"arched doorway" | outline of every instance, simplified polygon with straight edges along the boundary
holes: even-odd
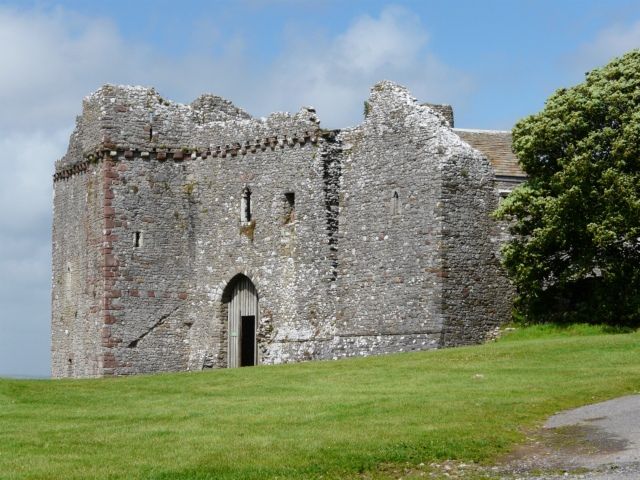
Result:
[[[232,279],[224,290],[223,301],[227,306],[228,334],[228,368],[257,365],[257,351],[256,332],[259,319],[258,294],[254,285],[250,279],[244,275],[239,274]]]

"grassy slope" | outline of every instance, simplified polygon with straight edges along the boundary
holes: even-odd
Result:
[[[521,439],[520,427],[532,425],[557,410],[640,390],[640,333],[603,335],[591,328],[572,333],[531,329],[485,346],[329,362],[114,379],[62,381],[0,380],[0,478],[78,478],[231,479],[278,478],[345,478],[375,467],[381,463],[424,462],[447,458],[479,461],[488,460]]]

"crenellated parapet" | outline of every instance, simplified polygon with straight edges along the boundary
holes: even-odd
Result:
[[[313,108],[305,107],[295,114],[283,113],[274,113],[265,118],[254,118],[225,99],[209,94],[204,95],[187,105],[164,100],[153,88],[105,85],[84,100],[82,114],[77,118],[76,127],[71,137],[68,152],[57,164],[57,170],[82,161],[88,156],[104,149],[116,150],[120,148],[151,152],[161,150],[168,151],[191,150],[210,151],[220,149],[233,150],[232,146],[239,142],[243,145],[260,145],[273,139],[290,142],[295,138],[303,138],[307,131],[310,137],[319,127],[319,121]]]
[[[268,136],[251,140],[243,140],[221,145],[202,147],[153,147],[148,150],[143,150],[120,145],[106,144],[94,152],[85,154],[83,160],[69,165],[60,164],[53,176],[54,182],[67,179],[77,174],[85,172],[90,164],[99,162],[106,157],[130,159],[137,158],[179,162],[200,159],[233,157],[279,149],[301,147],[308,143],[315,144],[321,139],[330,140],[334,139],[339,131],[331,130],[315,129],[315,130],[289,134]]]

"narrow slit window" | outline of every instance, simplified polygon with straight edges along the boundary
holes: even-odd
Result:
[[[141,231],[135,231],[134,234],[134,248],[138,248],[142,246],[143,242],[143,238],[142,233]]]
[[[153,112],[150,112],[149,115],[149,140],[153,140],[153,116],[154,118]]]
[[[284,194],[285,199],[284,204],[284,224],[289,224],[295,221],[295,192],[288,192]]]
[[[400,205],[399,196],[397,191],[394,191],[392,196],[391,203],[391,215],[395,216],[399,214],[400,212]]]
[[[251,193],[250,189],[246,186],[243,190],[241,198],[241,222],[246,223],[251,222],[252,218],[252,212]]]

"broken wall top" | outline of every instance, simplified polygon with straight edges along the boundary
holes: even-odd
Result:
[[[452,117],[447,114],[451,107],[419,103],[406,88],[393,82],[384,80],[372,86],[370,96],[366,103],[367,114],[363,123],[356,127],[344,131],[340,136],[346,143],[345,148],[348,152],[349,143],[357,142],[358,137],[363,134],[384,137],[386,132],[397,131],[406,136],[408,141],[416,144],[421,152],[421,163],[430,163],[434,173],[439,172],[444,176],[457,175],[462,168],[468,174],[470,168],[482,177],[492,177],[493,173],[490,165],[485,156],[462,139],[451,129]],[[393,146],[388,144],[385,149],[392,150]],[[463,167],[462,163],[470,164]],[[382,156],[387,152],[381,152]]]
[[[105,150],[174,151],[213,150],[217,148],[232,150],[246,144],[277,140],[282,141],[322,134],[314,108],[303,107],[297,114],[275,113],[266,118],[256,119],[229,101],[211,94],[204,94],[188,105],[172,102],[161,97],[153,88],[106,85],[84,99],[82,114],[77,118],[76,127],[72,134],[66,155],[56,163],[56,171],[68,170],[92,155]],[[431,142],[432,146],[438,145],[438,154],[447,149],[450,159],[456,149],[459,155],[471,146],[483,153],[491,162],[494,174],[525,178],[511,149],[511,132],[493,132],[457,129],[452,131],[453,113],[450,106],[419,104],[406,88],[389,81],[382,81],[372,87],[370,97],[366,103],[367,114],[363,123],[355,128],[345,130],[341,138],[346,141],[355,132],[371,123],[372,116],[380,116],[379,129],[396,120],[398,109],[407,109],[405,122],[414,123],[403,127],[426,129],[439,138]]]
[[[156,149],[204,149],[238,143],[252,142],[267,137],[284,137],[317,131],[319,123],[314,109],[303,107],[297,114],[275,113],[266,118],[256,119],[223,98],[209,94],[202,95],[188,105],[165,100],[153,88],[105,85],[84,99],[82,114],[76,119],[76,127],[71,136],[67,153],[56,165],[58,169],[80,162],[87,156],[101,150],[122,148],[145,151]]]

